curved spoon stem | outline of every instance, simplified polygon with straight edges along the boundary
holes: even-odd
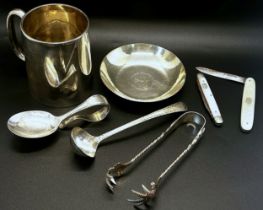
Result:
[[[73,109],[66,113],[60,116],[58,116],[59,121],[60,119],[60,123],[59,127],[62,128],[66,127],[67,125],[76,119],[80,118],[80,117],[77,116],[80,115],[80,113],[86,110],[86,116],[83,115],[83,112],[82,115],[85,117],[81,117],[81,119],[84,119],[88,121],[93,122],[99,121],[105,118],[110,110],[108,102],[104,96],[97,94],[98,95],[93,95],[91,96],[82,103]]]
[[[103,140],[108,138],[129,128],[142,123],[149,120],[162,116],[177,112],[180,112],[187,111],[187,105],[182,102],[178,102],[173,104],[172,104],[164,108],[160,109],[142,117],[128,123],[116,128],[101,135],[97,137],[98,144],[99,143],[103,141]]]

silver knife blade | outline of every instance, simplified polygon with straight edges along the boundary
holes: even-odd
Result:
[[[244,84],[246,79],[246,78],[239,76],[223,72],[219,72],[219,71],[204,67],[196,67],[197,70],[205,74],[206,74],[220,78],[221,78],[237,82]]]

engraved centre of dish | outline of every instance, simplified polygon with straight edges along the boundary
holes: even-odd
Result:
[[[169,88],[169,80],[165,72],[165,71],[149,66],[138,65],[134,66],[127,66],[123,68],[118,74],[116,78],[116,85],[118,89],[122,90],[122,92],[128,96],[133,98],[144,99],[150,99],[158,97],[165,93]]]
[[[131,86],[134,86],[132,87],[141,91],[146,91],[150,89],[152,87],[153,83],[152,81],[154,80],[154,79],[151,74],[143,72],[138,72],[133,75],[132,74],[131,81]]]

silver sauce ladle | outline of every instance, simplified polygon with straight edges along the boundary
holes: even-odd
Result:
[[[7,127],[11,132],[20,137],[29,138],[38,138],[45,137],[55,132],[59,128],[63,128],[67,126],[74,121],[79,120],[85,120],[91,122],[97,122],[102,120],[106,117],[109,112],[110,108],[109,104],[107,100],[104,96],[98,94],[91,96],[82,103],[72,110],[60,116],[55,116],[48,112],[38,110],[26,111],[18,113],[10,117],[7,123]]]
[[[155,118],[169,114],[177,112],[182,112],[187,110],[187,106],[182,102],[178,102],[156,111],[130,122],[112,130],[105,133],[99,136],[93,136],[83,129],[78,127],[73,128],[71,134],[71,143],[76,153],[83,156],[87,156],[92,158],[95,157],[97,148],[100,143],[104,140],[112,136],[129,128],[149,120]]]

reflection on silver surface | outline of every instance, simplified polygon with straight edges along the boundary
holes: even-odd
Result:
[[[88,84],[89,76],[91,72],[91,66],[90,43],[88,33],[89,22],[88,18],[83,12],[76,8],[65,4],[47,4],[35,8],[26,13],[19,9],[16,9],[10,12],[7,19],[7,26],[10,40],[17,56],[26,62],[29,84],[32,94],[36,99],[45,104],[58,107],[76,104],[84,100],[90,93]],[[14,20],[15,15],[21,18],[20,28],[22,36],[21,42],[18,42],[14,30],[15,27]]]
[[[63,71],[58,72],[54,65],[56,61],[53,59],[49,57],[46,57],[44,61],[44,67],[46,79],[50,86],[54,88],[57,88],[62,86],[63,84],[68,83],[69,79],[75,74],[77,70],[73,64],[68,67],[70,68],[65,68],[65,70],[62,66]],[[63,64],[65,62],[62,60],[61,64]],[[71,90],[74,91],[74,88]],[[74,86],[74,84],[71,85]]]
[[[172,96],[178,92],[181,89],[185,82],[186,74],[185,68],[179,58],[171,52],[159,46],[142,43],[137,43],[135,44],[125,45],[113,50],[107,55],[106,55],[101,64],[100,71],[100,75],[103,82],[112,92],[123,98],[134,101],[143,102],[151,102],[163,100]]]

